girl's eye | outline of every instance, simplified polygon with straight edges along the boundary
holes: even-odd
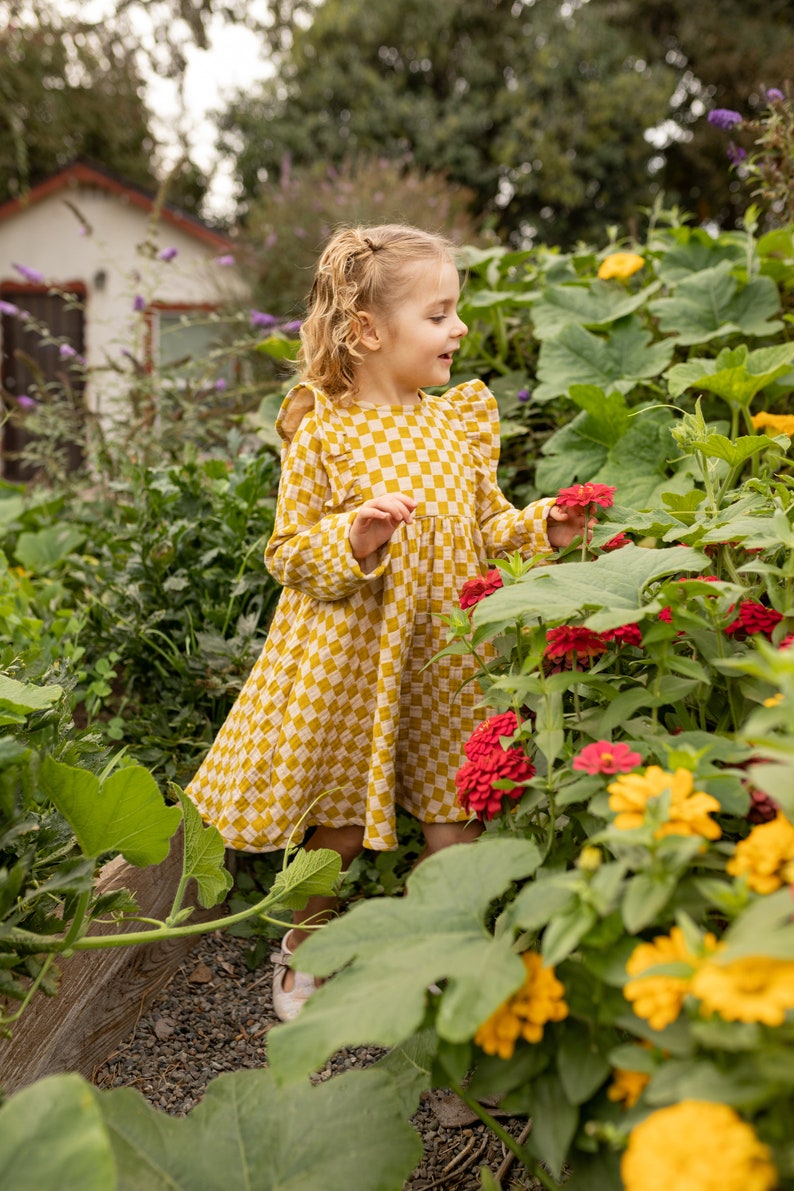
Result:
[[[442,315],[431,316],[431,320],[435,323],[439,323],[445,320],[446,316],[442,314]]]

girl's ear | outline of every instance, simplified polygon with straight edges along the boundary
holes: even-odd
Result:
[[[369,351],[377,351],[382,345],[382,341],[375,318],[369,313],[365,311],[357,311],[356,318],[360,346]]]

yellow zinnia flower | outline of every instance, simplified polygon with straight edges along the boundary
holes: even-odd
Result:
[[[632,1130],[620,1165],[624,1191],[770,1191],[777,1186],[778,1176],[768,1147],[762,1143],[752,1128],[731,1108],[725,1104],[691,1100],[684,1101],[655,1111]]]
[[[737,844],[734,854],[726,864],[726,871],[733,876],[745,876],[748,884],[755,892],[765,894],[774,892],[785,883],[794,883],[794,827],[782,812],[778,812],[774,820],[757,825],[746,838]]]
[[[671,929],[669,936],[660,935],[648,943],[641,943],[635,948],[626,964],[627,974],[632,977],[623,988],[623,995],[633,1006],[634,1012],[656,1030],[662,1030],[678,1018],[685,998],[690,990],[692,979],[700,960],[688,950],[683,930],[677,926]],[[648,969],[672,963],[687,964],[691,971],[687,975],[644,974]],[[712,954],[717,948],[717,938],[712,934],[707,934],[703,941],[704,954]]]
[[[783,433],[794,438],[794,415],[776,415],[766,412],[762,412],[751,417],[753,428],[757,430],[765,428],[771,429],[778,433]]]
[[[721,828],[708,815],[721,809],[718,800],[702,791],[693,791],[693,775],[688,769],[677,769],[673,775],[656,766],[649,766],[643,774],[637,773],[623,774],[607,786],[610,809],[619,812],[613,825],[621,830],[629,830],[643,825],[649,801],[668,790],[671,796],[667,821],[655,831],[654,838],[662,838],[668,835],[699,835],[711,840],[721,838]]]
[[[788,1010],[794,1009],[794,963],[762,956],[750,956],[720,965],[712,961],[704,962],[696,972],[691,985],[691,993],[701,1000],[702,1009],[707,1013],[715,1012],[726,1021],[759,1022],[771,1026],[782,1025]]]
[[[521,956],[526,972],[524,984],[478,1028],[473,1040],[487,1053],[508,1059],[513,1055],[517,1039],[521,1036],[530,1042],[540,1042],[545,1022],[563,1020],[568,1014],[568,1008],[563,999],[565,989],[554,973],[554,969],[545,967],[540,956],[533,952],[525,952]]]
[[[638,1101],[650,1079],[650,1075],[644,1072],[634,1071],[618,1068],[614,1072],[613,1082],[607,1090],[607,1096],[609,1100],[621,1103],[625,1109],[633,1107]]]
[[[627,279],[644,266],[645,262],[644,258],[636,253],[628,252],[619,252],[608,255],[602,262],[597,275],[599,279],[615,279],[623,280]]]

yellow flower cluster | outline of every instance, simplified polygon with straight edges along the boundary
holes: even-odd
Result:
[[[620,1165],[624,1191],[770,1191],[777,1186],[778,1177],[769,1148],[760,1140],[750,1125],[743,1121],[734,1110],[725,1104],[691,1100],[686,1100],[654,1112],[632,1130]]]
[[[613,1076],[613,1081],[607,1090],[607,1096],[610,1101],[621,1103],[625,1109],[633,1107],[638,1101],[650,1079],[650,1075],[643,1072],[629,1070],[621,1068],[615,1068]]]
[[[726,868],[728,873],[734,876],[745,876],[751,889],[762,894],[773,893],[785,883],[794,884],[794,826],[780,811],[774,820],[755,826],[746,839],[737,844],[734,854],[727,863]]]
[[[776,415],[766,412],[761,412],[751,418],[754,430],[768,428],[778,433],[782,433],[794,437],[794,415]]]
[[[598,279],[616,279],[623,280],[627,279],[644,266],[645,262],[644,258],[636,253],[626,252],[619,252],[608,255],[602,262],[597,273]]]
[[[641,943],[633,951],[626,965],[626,971],[631,978],[623,988],[624,997],[632,1003],[636,1015],[647,1020],[653,1029],[662,1030],[678,1018],[700,959],[689,951],[681,927],[672,927],[669,936],[659,935],[649,943]],[[672,963],[686,964],[690,971],[684,975],[644,974],[647,969]],[[716,936],[707,933],[703,942],[704,954],[714,953],[718,946]]]
[[[780,960],[764,956],[750,956],[723,964],[706,961],[701,964],[693,977],[690,988],[691,994],[701,1001],[701,1011],[705,1014],[716,1013],[726,1021],[758,1022],[774,1027],[782,1025],[789,1010],[794,1009],[794,962]]]
[[[708,815],[721,809],[718,800],[705,792],[693,790],[694,780],[691,771],[679,768],[672,775],[657,766],[649,766],[644,773],[623,774],[607,786],[610,808],[618,813],[613,825],[621,830],[629,830],[643,825],[649,801],[670,790],[669,818],[654,833],[655,838],[662,838],[669,835],[700,836],[710,840],[720,839],[722,829]]]
[[[473,1040],[487,1053],[507,1060],[513,1055],[517,1038],[522,1037],[531,1042],[540,1042],[545,1022],[563,1020],[568,1014],[568,1008],[563,999],[565,990],[552,969],[545,967],[540,956],[533,952],[524,952],[521,957],[526,971],[524,984],[478,1028]]]

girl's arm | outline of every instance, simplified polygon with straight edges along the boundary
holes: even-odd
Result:
[[[282,586],[295,588],[316,599],[335,600],[349,596],[382,574],[388,564],[388,549],[380,549],[380,555],[374,557],[370,549],[363,555],[360,548],[367,545],[367,540],[356,538],[355,525],[361,526],[365,506],[340,512],[333,511],[331,487],[322,463],[319,438],[315,419],[310,415],[304,419],[283,461],[274,528],[265,551],[265,566]],[[350,539],[351,531],[358,548],[354,550]],[[360,565],[356,554],[367,567]],[[373,549],[383,545],[384,538]]]

